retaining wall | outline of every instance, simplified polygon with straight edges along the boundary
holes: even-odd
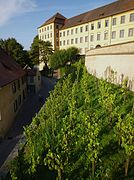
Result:
[[[109,46],[92,50],[88,51],[85,58],[85,65],[89,73],[94,75],[99,78],[103,78],[106,79],[111,82],[117,84],[121,84],[125,81],[123,80],[127,80],[127,85],[130,90],[134,91],[134,42],[130,42],[132,43],[126,43],[118,45]]]

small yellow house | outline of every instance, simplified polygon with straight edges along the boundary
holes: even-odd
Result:
[[[27,93],[26,84],[26,74],[20,66],[9,56],[0,48],[0,137],[4,137],[7,132],[11,126],[17,113],[22,105]]]
[[[34,66],[32,70],[30,67],[26,66],[24,69],[27,75],[27,89],[29,93],[36,93],[40,90],[41,86],[41,73],[39,72],[39,68],[38,66]]]

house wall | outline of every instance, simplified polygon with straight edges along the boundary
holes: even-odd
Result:
[[[130,43],[126,43],[118,45],[114,45],[107,47],[105,47],[88,51],[85,58],[85,65],[89,73],[94,75],[99,78],[103,78],[109,80],[110,82],[122,84],[123,82],[126,78],[129,80],[127,85],[130,89],[130,90],[134,91],[134,41]]]
[[[104,18],[89,22],[90,23],[83,24],[73,27],[71,27],[67,29],[61,29],[59,33],[60,33],[60,49],[65,49],[71,46],[74,46],[80,49],[80,53],[83,55],[86,53],[87,49],[92,49],[99,45],[102,47],[110,45],[122,43],[132,41],[134,40],[134,21],[130,22],[130,14],[134,14],[134,10],[132,10],[126,12]],[[121,17],[124,16],[125,16],[125,22],[121,23]],[[120,37],[120,31],[123,30],[124,32],[124,36],[122,37]],[[116,34],[115,38],[112,38],[112,32],[114,31],[117,33]],[[133,33],[132,34],[130,37],[129,33],[129,29],[132,28]],[[116,18],[116,25],[113,25],[113,19]],[[97,40],[97,34],[100,34],[100,40]],[[98,24],[100,21],[101,26],[102,27],[98,28]],[[80,38],[83,37],[83,42],[80,42]],[[94,29],[92,31],[91,26],[94,25]],[[106,33],[107,33],[107,37],[105,39],[104,35]],[[82,32],[80,31],[81,27],[83,27],[83,31]],[[108,21],[108,25],[107,27],[105,23],[107,21]],[[77,37],[78,41],[76,44],[75,40]],[[88,26],[88,31],[86,31],[86,26]],[[88,36],[87,41],[85,39],[86,36]],[[76,27],[78,30],[77,34],[76,32]],[[91,40],[91,36],[93,36],[93,40]],[[73,29],[73,34],[71,34],[71,32]],[[67,31],[69,31],[69,34],[67,34]],[[73,43],[71,43],[71,40],[73,40]]]
[[[22,79],[23,78],[19,79],[20,83],[20,88],[18,88],[18,80],[15,81],[5,86],[0,88],[0,137],[4,137],[4,136],[7,132],[11,126],[13,122],[16,115],[20,108],[23,103],[24,99],[26,97],[26,82],[24,78],[24,83],[22,83]],[[16,85],[16,92],[13,92],[13,88],[14,82]],[[15,101],[17,102],[17,106],[16,108]],[[21,97],[21,102],[20,99],[20,95]],[[24,98],[24,94],[25,96]]]
[[[35,79],[36,88],[36,92],[38,92],[40,90],[41,86],[41,74],[38,69],[37,72]]]
[[[60,30],[60,49],[66,49],[72,46],[73,46],[77,47],[80,51],[81,54],[85,54],[86,50],[88,50],[89,44],[89,24],[87,23],[85,24],[84,24],[77,26],[62,30]]]
[[[41,74],[37,68],[37,70],[36,75],[34,76],[27,76],[27,83],[28,87],[33,86],[35,87],[35,93],[36,93],[40,90],[41,86]]]
[[[52,23],[47,25],[46,25],[42,27],[38,28],[38,31],[39,39],[45,41],[50,41],[53,47],[54,50],[55,44],[55,27],[54,23]]]

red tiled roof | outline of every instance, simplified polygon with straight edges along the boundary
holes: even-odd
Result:
[[[4,86],[12,82],[13,81],[18,79],[25,75],[25,71],[23,71],[23,69],[8,55],[7,54],[4,50],[0,48],[0,87]]]
[[[65,20],[66,18],[64,16],[57,12],[56,14],[49,19],[39,27],[39,28],[49,24],[55,22],[56,19],[61,19]]]
[[[61,28],[64,29],[69,28],[75,26],[89,22],[99,19],[100,19],[117,14],[128,11],[129,10],[134,10],[134,0],[119,0],[117,1],[112,3],[98,8],[87,12],[79,15],[77,16],[75,16],[69,19],[66,19],[65,22],[64,26]]]

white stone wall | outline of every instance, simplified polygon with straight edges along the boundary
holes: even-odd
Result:
[[[109,81],[113,83],[117,83],[122,84],[125,79],[129,79],[128,80],[127,86],[131,89],[130,90],[134,91],[134,42],[130,42],[132,43],[128,43],[120,45],[116,45],[108,47],[105,47],[93,50],[88,51],[86,55],[85,61],[85,65],[89,73],[94,74],[96,77],[101,78],[107,79]]]

